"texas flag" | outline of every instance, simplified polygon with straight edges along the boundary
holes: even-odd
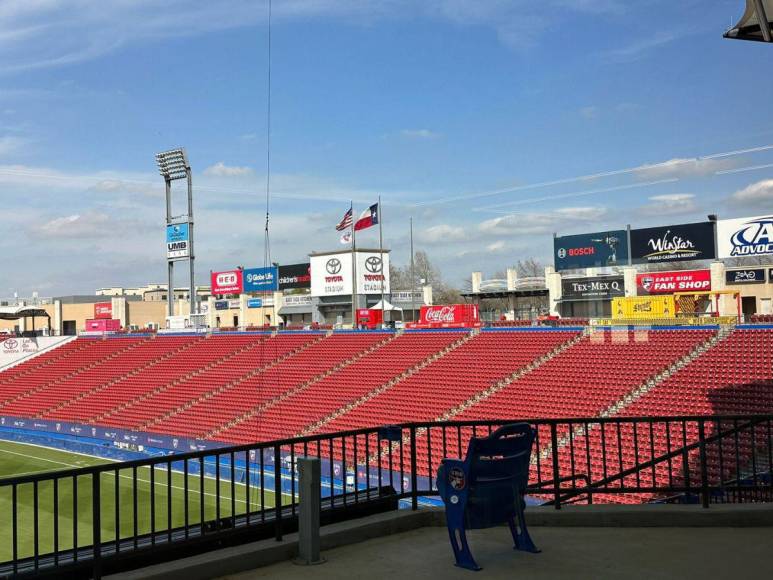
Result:
[[[354,230],[357,231],[368,228],[379,223],[379,204],[377,203],[367,208],[359,217],[354,226]]]

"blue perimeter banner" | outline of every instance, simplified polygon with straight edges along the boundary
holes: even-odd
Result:
[[[278,290],[278,272],[276,267],[266,267],[262,268],[257,268],[245,269],[243,275],[245,293],[265,291],[274,291]]]
[[[556,271],[583,268],[618,266],[627,265],[629,254],[627,230],[614,230],[612,231],[556,237],[554,241],[554,258]]]

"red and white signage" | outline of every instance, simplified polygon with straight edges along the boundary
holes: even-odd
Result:
[[[709,270],[697,270],[645,273],[637,274],[637,291],[639,295],[662,294],[671,294],[679,292],[699,292],[711,290],[711,276]]]
[[[480,326],[480,322],[478,306],[473,304],[455,304],[451,305],[421,306],[420,321],[414,325],[409,325],[410,327],[419,328],[447,328],[470,327]]]
[[[239,269],[220,272],[211,272],[211,292],[213,295],[236,294],[241,294],[243,291],[243,272]]]
[[[121,328],[120,320],[116,319],[91,319],[85,321],[85,330],[91,332],[111,332],[120,330]]]
[[[103,302],[99,303],[94,303],[94,319],[112,319],[112,302]]]

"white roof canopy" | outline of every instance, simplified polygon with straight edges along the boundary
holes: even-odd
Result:
[[[370,309],[376,310],[397,311],[402,312],[402,308],[395,306],[388,302],[389,301],[384,300],[382,305],[382,301],[380,301]]]
[[[744,13],[738,22],[724,34],[725,38],[771,42],[773,41],[773,34],[771,34],[771,22],[773,19],[773,0],[746,0],[746,5]]]

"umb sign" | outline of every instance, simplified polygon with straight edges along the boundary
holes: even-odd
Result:
[[[211,291],[213,295],[234,294],[241,294],[243,290],[243,284],[242,271],[238,269],[234,270],[219,272],[211,272]]]
[[[167,225],[166,230],[167,256],[167,260],[186,259],[190,256],[189,223],[180,223],[178,224],[171,224]]]
[[[711,276],[709,270],[706,269],[702,270],[696,270],[672,272],[663,272],[645,273],[637,274],[637,286],[638,294],[642,295],[655,294],[672,294],[678,292],[689,292],[693,291],[698,292],[711,290]]]
[[[773,254],[773,215],[752,217],[717,221],[717,230],[719,258],[754,256]]]

